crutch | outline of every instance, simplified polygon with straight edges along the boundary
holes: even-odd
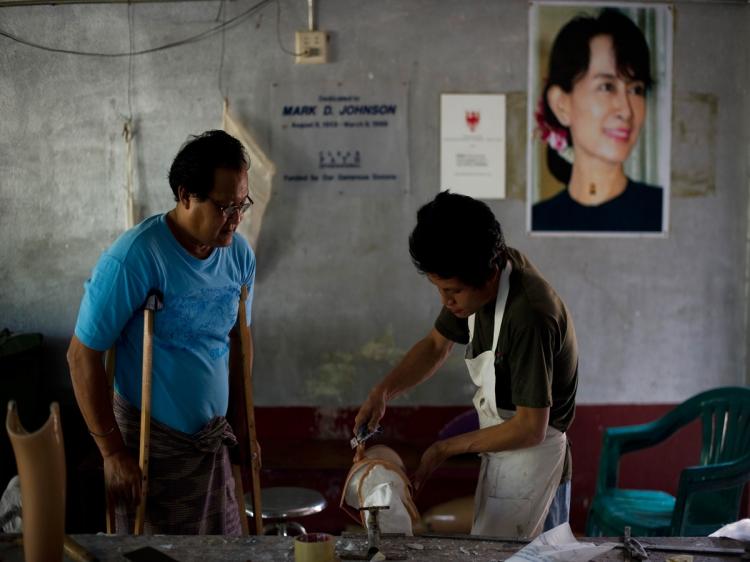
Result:
[[[105,368],[110,404],[113,403],[114,383],[114,379],[116,359],[116,347],[114,344],[107,352],[105,356]],[[116,532],[115,523],[115,512],[113,503],[110,500],[107,490],[107,485],[105,480],[105,492],[106,512],[105,516],[106,522],[106,530],[107,534],[113,534]]]
[[[246,302],[248,295],[247,286],[242,285],[238,316],[238,322],[240,333],[245,405],[250,455],[251,453],[253,516],[257,535],[263,535],[260,478],[260,458],[258,452],[253,450],[254,445],[257,441],[254,412],[252,377],[250,362],[250,337],[246,319]]]
[[[242,472],[241,465],[232,464],[232,471],[235,487],[235,495],[237,503],[237,508],[241,526],[241,536],[249,536],[249,531],[246,510],[244,504],[244,490],[242,480]]]
[[[139,456],[139,465],[141,472],[141,486],[139,502],[136,513],[134,535],[143,535],[145,516],[145,511],[148,486],[148,471],[150,432],[152,367],[153,345],[154,313],[162,307],[162,294],[156,290],[152,290],[149,294],[144,305],[143,363],[142,368],[142,388]]]

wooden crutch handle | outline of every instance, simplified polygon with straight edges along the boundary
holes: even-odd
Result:
[[[134,534],[139,535],[143,534],[145,518],[145,511],[148,486],[148,477],[151,407],[152,371],[154,319],[155,311],[162,307],[162,297],[158,291],[151,291],[148,296],[144,308],[144,328],[143,349],[141,415],[139,453],[139,465],[141,472],[141,483],[140,498],[136,513]]]
[[[246,317],[246,302],[248,295],[247,286],[243,285],[241,289],[241,295],[238,314],[238,321],[241,345],[244,392],[249,448],[251,455],[252,483],[253,514],[257,536],[263,534],[260,479],[260,460],[258,452],[253,450],[257,441],[254,411],[252,376],[250,361],[250,337]]]

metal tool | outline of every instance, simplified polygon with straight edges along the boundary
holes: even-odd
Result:
[[[696,554],[726,556],[737,556],[748,555],[750,551],[746,550],[731,548],[696,546],[689,546],[683,545],[679,546],[671,545],[653,544],[647,543],[642,545],[647,551],[686,554]],[[621,548],[626,549],[625,545],[617,543],[614,548]],[[750,560],[750,555],[745,558],[741,558]]]
[[[623,545],[631,560],[644,560],[650,558],[644,547],[640,542],[631,536],[631,526],[625,526],[624,528]]]
[[[341,551],[337,554],[341,560],[374,560],[383,558],[375,558],[380,552],[384,556],[386,560],[403,560],[408,559],[404,553],[385,552],[380,549],[380,541],[382,536],[378,520],[378,513],[382,510],[391,508],[388,506],[369,506],[359,508],[359,512],[368,511],[367,521],[368,539],[367,546],[365,551],[355,552]],[[403,534],[389,534],[385,536],[403,536]]]
[[[367,511],[368,513],[367,519],[368,539],[368,550],[374,547],[379,549],[380,545],[380,529],[377,516],[380,510],[386,510],[391,508],[388,506],[369,506],[367,507],[359,508],[359,511]]]
[[[750,560],[750,543],[745,543],[745,549],[707,546],[669,545],[648,542],[642,543],[631,538],[628,544],[633,547],[633,541],[637,542],[645,551],[672,553],[713,555],[720,556],[744,556],[743,560]],[[423,538],[430,538],[504,543],[524,545],[530,543],[530,539],[520,539],[509,537],[501,537],[477,535],[424,533],[419,536]],[[628,551],[628,546],[623,542],[614,543],[614,548],[621,549]],[[648,541],[652,538],[644,537]]]
[[[350,444],[352,449],[354,449],[372,437],[383,432],[383,427],[379,425],[373,430],[371,432],[366,425],[361,425],[358,429],[357,435],[350,440]]]

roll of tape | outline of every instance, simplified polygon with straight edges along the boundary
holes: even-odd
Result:
[[[295,537],[294,546],[295,562],[335,562],[335,541],[333,536],[323,533],[310,533]]]

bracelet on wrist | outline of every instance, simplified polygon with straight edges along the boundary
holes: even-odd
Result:
[[[89,434],[95,437],[106,437],[112,434],[115,430],[117,426],[115,423],[113,426],[106,431],[102,433],[97,433],[93,431],[89,430]]]

